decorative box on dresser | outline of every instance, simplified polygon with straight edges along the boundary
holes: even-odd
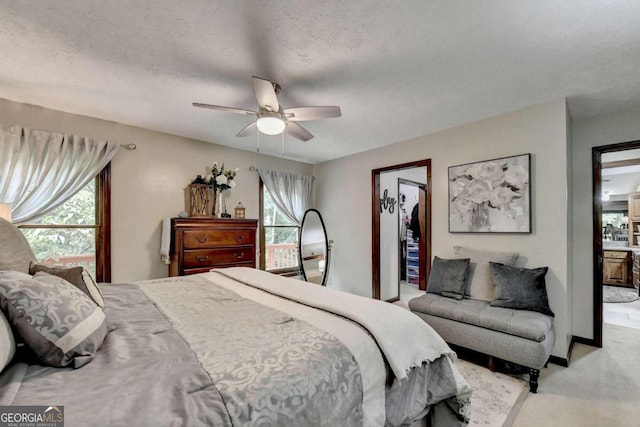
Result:
[[[226,219],[193,217],[191,218],[172,218],[171,225],[171,253],[169,271],[169,276],[187,275],[206,272],[215,267],[245,266],[256,268],[256,236],[258,220],[250,219]]]

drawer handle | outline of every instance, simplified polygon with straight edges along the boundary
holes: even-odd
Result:
[[[236,259],[243,259],[244,257],[244,252],[239,252],[241,253],[234,252],[234,254],[233,254]]]
[[[206,255],[204,256],[196,256],[197,261],[202,262],[206,262],[204,261],[208,260],[208,256]]]
[[[246,236],[242,234],[234,234],[234,239],[238,242],[242,242],[244,241]]]
[[[206,234],[204,237],[198,236],[195,237],[198,242],[200,243],[204,243],[208,241],[208,237]]]

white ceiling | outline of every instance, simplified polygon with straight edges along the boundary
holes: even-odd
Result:
[[[279,102],[286,107],[313,105],[341,105],[343,118],[301,123],[316,137],[307,143],[285,138],[287,157],[312,163],[324,161],[567,96],[574,119],[640,106],[640,1],[514,1],[510,0],[460,1],[445,0],[361,1],[300,0],[284,1],[252,1],[172,0],[134,1],[114,0],[20,1],[0,0],[0,98],[96,117],[254,151],[256,137],[236,138],[235,134],[251,121],[247,117],[191,107],[192,101],[256,110],[250,79],[252,74],[278,82],[282,87]],[[261,137],[261,152],[280,155],[280,137]]]
[[[627,201],[628,193],[637,192],[640,188],[640,165],[635,165],[631,166],[627,166],[602,169],[602,179],[601,190],[603,194],[609,194],[611,200],[622,200]],[[640,159],[640,149],[631,149],[622,151],[603,153],[601,159],[602,163]]]

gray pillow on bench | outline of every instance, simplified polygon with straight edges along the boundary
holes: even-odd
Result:
[[[439,294],[443,296],[459,299],[463,298],[469,271],[470,259],[442,259],[435,256],[433,262],[426,292],[431,293]]]
[[[495,286],[495,291],[496,299],[490,303],[491,306],[534,311],[542,313],[553,317],[554,315],[549,306],[545,277],[549,267],[544,267],[532,269],[520,268],[510,266],[498,263],[490,262],[490,266]]]

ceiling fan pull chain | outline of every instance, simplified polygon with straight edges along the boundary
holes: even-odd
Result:
[[[257,150],[256,150],[259,154],[260,150],[260,133],[258,130],[257,135]]]
[[[284,157],[285,157],[284,139],[284,132],[282,132],[281,137],[281,156]]]

